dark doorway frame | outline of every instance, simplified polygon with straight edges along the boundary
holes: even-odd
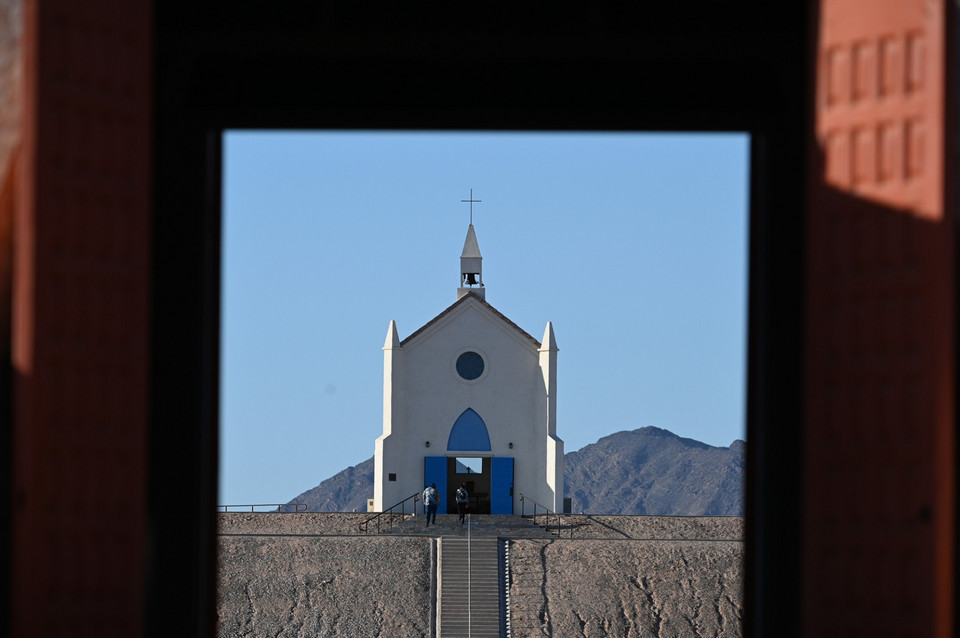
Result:
[[[747,426],[748,440],[746,635],[798,635],[801,614],[800,499],[802,384],[803,251],[807,125],[812,89],[810,13],[804,0],[725,2],[692,0],[682,3],[354,3],[249,3],[214,0],[203,3],[155,3],[155,122],[150,469],[151,554],[146,625],[148,635],[215,635],[215,521],[218,424],[221,134],[227,128],[614,131],[745,131],[751,135],[750,251]]]
[[[481,461],[482,469],[480,473],[457,473],[456,466],[459,458],[451,456],[448,462],[447,512],[452,513],[457,512],[456,498],[455,494],[460,484],[466,482],[469,499],[468,512],[475,514],[490,514],[491,457],[469,457]]]

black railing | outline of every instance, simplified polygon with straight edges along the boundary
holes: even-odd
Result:
[[[253,504],[231,505],[217,505],[218,510],[222,509],[223,512],[227,512],[232,508],[250,508],[250,512],[254,512],[256,508],[272,508],[268,511],[273,511],[285,513],[307,512],[307,504],[299,503],[287,503],[285,504]]]
[[[417,505],[420,500],[420,493],[418,492],[408,497],[391,507],[368,518],[363,520],[358,526],[360,531],[365,534],[371,533],[371,527],[375,522],[375,533],[379,534],[387,531],[401,522],[405,520],[408,514],[416,516],[417,510]],[[405,508],[411,507],[409,511]]]
[[[549,534],[554,527],[557,536],[561,536],[564,528],[562,521],[562,515],[553,511],[521,493],[520,492],[521,513],[521,517],[531,517],[535,525],[542,526]],[[533,509],[532,514],[527,515],[525,509],[529,503]],[[573,525],[567,527],[570,536],[573,537]]]

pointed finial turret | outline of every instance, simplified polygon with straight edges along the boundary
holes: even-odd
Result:
[[[552,322],[547,322],[541,345],[540,351],[559,351],[557,344],[552,324]]]
[[[396,324],[394,320],[391,320],[389,326],[383,349],[388,350],[399,349],[401,346],[398,332]]]

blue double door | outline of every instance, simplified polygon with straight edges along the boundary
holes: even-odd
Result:
[[[465,484],[470,498],[468,512],[475,514],[513,514],[513,506],[514,459],[510,457],[485,457],[471,460],[482,461],[482,468],[479,472],[458,462],[457,457],[429,456],[424,459],[424,469],[425,485],[435,484],[440,495],[439,513],[456,512],[456,503],[455,492],[461,483]]]

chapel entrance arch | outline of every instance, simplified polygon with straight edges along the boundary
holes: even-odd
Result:
[[[441,496],[438,514],[457,512],[455,493],[460,483],[464,483],[469,494],[469,514],[513,514],[513,502],[514,458],[493,456],[488,429],[481,416],[471,408],[467,408],[458,417],[451,428],[446,447],[448,453],[443,456],[427,456],[424,461],[424,481],[426,485],[435,484]]]

